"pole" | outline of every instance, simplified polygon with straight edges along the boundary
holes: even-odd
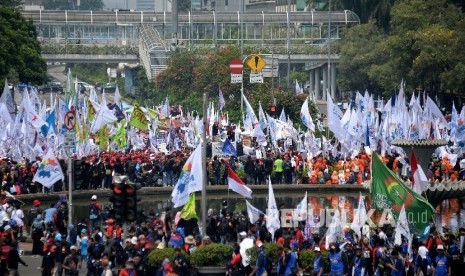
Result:
[[[288,56],[287,65],[287,87],[289,90],[290,86],[290,77],[291,79],[290,72],[290,14],[291,4],[291,0],[287,0],[287,52]]]
[[[73,199],[72,195],[73,179],[73,173],[74,169],[73,166],[73,162],[72,158],[68,157],[68,167],[67,165],[68,171],[68,199],[69,203],[68,210],[68,224],[72,224],[73,214]]]
[[[207,143],[206,139],[207,121],[207,114],[208,98],[207,93],[204,92],[203,97],[203,122],[202,145],[202,180],[203,178],[201,197],[201,206],[202,218],[201,233],[202,237],[206,237],[206,230],[207,210],[206,187],[207,183],[206,164],[206,149]]]
[[[330,95],[331,93],[331,64],[330,60],[331,50],[331,0],[329,0],[328,9],[328,64],[327,75],[328,73],[327,82],[327,88]],[[331,95],[332,97],[334,96],[332,95]]]
[[[246,0],[241,0],[241,6],[240,25],[240,38],[241,36],[240,43],[241,58],[243,61],[243,65],[245,60],[244,57],[244,53],[243,34],[243,14],[245,9],[244,5],[244,1]],[[243,109],[243,102],[244,84],[244,80],[243,78],[241,85],[241,112]]]

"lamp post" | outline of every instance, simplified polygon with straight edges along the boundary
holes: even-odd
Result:
[[[288,56],[287,65],[287,84],[288,90],[290,87],[290,46],[290,14],[291,4],[291,0],[287,0],[287,52]]]
[[[327,0],[329,1],[328,8],[328,46],[327,44],[328,52],[328,61],[327,76],[328,74],[327,81],[327,87],[328,91],[327,92],[331,93],[331,63],[330,59],[331,51],[331,0]],[[324,100],[324,96],[323,94],[323,98]]]

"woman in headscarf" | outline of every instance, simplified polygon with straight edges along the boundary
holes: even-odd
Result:
[[[43,236],[43,232],[45,228],[45,224],[41,214],[38,214],[32,224],[32,241],[33,239],[32,255],[36,256],[42,254],[43,244],[44,243],[40,240]]]

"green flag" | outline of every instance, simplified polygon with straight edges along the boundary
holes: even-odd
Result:
[[[373,154],[371,198],[372,208],[380,210],[390,209],[397,220],[403,205],[405,204],[405,209],[411,232],[418,235],[421,235],[432,219],[434,208],[428,203],[426,199],[413,191],[408,187],[389,169],[381,161],[377,154]]]
[[[195,193],[191,193],[187,202],[184,206],[179,217],[186,220],[193,219],[198,219],[195,208]]]
[[[126,127],[126,122],[127,121],[123,120],[120,125],[113,138],[114,141],[119,149],[122,149],[126,147],[127,146]]]

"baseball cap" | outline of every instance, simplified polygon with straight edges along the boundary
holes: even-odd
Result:
[[[444,250],[444,246],[442,244],[438,244],[440,245],[437,245],[437,250]]]
[[[91,200],[97,200],[97,195],[92,195]]]
[[[248,236],[246,235],[248,234],[244,231],[243,231],[238,234],[242,237]]]
[[[73,245],[70,247],[70,250],[77,250],[77,246]]]
[[[315,247],[314,250],[316,252],[321,252],[321,251],[320,247]]]
[[[134,245],[136,245],[138,242],[138,238],[136,237],[132,237],[131,239],[131,243]]]

